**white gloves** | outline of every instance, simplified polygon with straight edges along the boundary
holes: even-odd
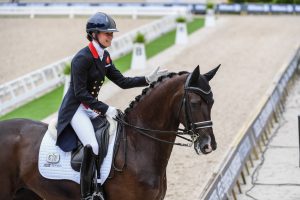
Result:
[[[106,118],[110,125],[109,128],[109,135],[111,136],[116,133],[117,125],[117,121],[116,123],[115,119],[118,113],[116,108],[114,107],[109,106],[108,111],[107,109],[106,115],[107,117]]]
[[[116,118],[116,117],[118,113],[116,108],[114,107],[109,106],[109,107],[106,113],[106,116],[112,119]]]
[[[150,75],[146,76],[145,77],[148,84],[153,83],[151,82],[157,81],[157,79],[161,76],[168,74],[168,70],[164,69],[166,70],[160,70],[159,71],[160,67],[157,67]]]

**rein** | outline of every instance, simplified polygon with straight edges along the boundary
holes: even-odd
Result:
[[[171,142],[157,138],[147,133],[148,132],[154,132],[166,134],[173,134],[187,141],[191,142],[193,142],[192,140],[184,137],[181,135],[189,135],[187,130],[178,128],[178,131],[166,131],[153,129],[149,129],[145,128],[130,124],[125,121],[120,117],[118,116],[115,120],[123,125],[134,128],[136,130],[143,135],[147,136],[148,137],[157,141],[166,143],[176,145],[182,146],[186,146],[188,147],[192,146],[192,143],[191,144],[177,143]]]

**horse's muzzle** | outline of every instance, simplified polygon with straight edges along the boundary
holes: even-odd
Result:
[[[217,146],[215,141],[211,141],[211,139],[208,135],[208,137],[202,138],[198,138],[194,143],[194,148],[196,152],[198,155],[203,154],[208,154],[212,152],[214,149],[215,151]]]

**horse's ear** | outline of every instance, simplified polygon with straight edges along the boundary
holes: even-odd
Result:
[[[197,83],[200,73],[200,71],[199,64],[193,71],[191,75],[190,81],[190,85],[193,85],[193,83]]]
[[[215,75],[221,65],[220,63],[218,66],[210,71],[203,75],[207,80],[208,81],[210,81]]]

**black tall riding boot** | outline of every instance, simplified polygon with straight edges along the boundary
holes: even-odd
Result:
[[[86,145],[84,148],[83,157],[82,163],[80,171],[80,179],[81,195],[81,199],[84,200],[93,200],[93,178],[95,174],[94,172],[95,164],[95,157],[94,157],[92,148],[90,145]]]
[[[100,179],[101,175],[100,177],[100,168],[103,161],[103,157],[102,159],[101,155],[99,151],[99,157],[98,155],[94,155],[95,157],[95,164],[96,170],[95,170],[97,173],[97,179]],[[96,200],[105,200],[104,197],[103,189],[101,183],[97,183],[97,187],[94,193],[94,196]]]

